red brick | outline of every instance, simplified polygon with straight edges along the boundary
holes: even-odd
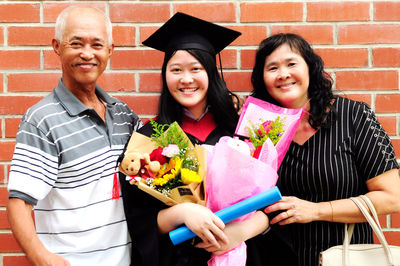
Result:
[[[169,3],[110,3],[109,8],[111,21],[116,22],[164,22],[168,20],[170,16]]]
[[[135,46],[135,27],[129,26],[113,26],[113,38],[115,46],[131,46],[129,47]]]
[[[43,3],[44,10],[43,12],[44,22],[55,22],[58,16],[61,12],[63,10],[69,6],[73,5],[76,6],[80,6],[85,7],[85,6],[98,8],[99,9],[105,11],[105,4],[99,3],[92,3],[94,2],[86,3],[80,3],[75,2],[71,3]]]
[[[374,48],[372,51],[372,55],[373,59],[372,60],[374,66],[377,67],[400,67],[400,48],[390,48],[386,47],[388,48]]]
[[[288,32],[297,34],[302,36],[305,40],[311,44],[333,44],[333,26],[329,25],[288,25],[280,26],[282,25],[277,26],[271,25],[271,34],[282,33],[288,33]]]
[[[21,122],[21,118],[6,118],[5,121],[5,137],[8,138],[15,138],[16,136],[17,131],[20,123]]]
[[[400,98],[400,94],[379,94],[377,95],[376,96],[375,105],[375,109],[377,113],[397,112],[400,112],[400,104],[399,106]]]
[[[395,213],[391,214],[391,227],[394,228],[400,228],[400,213]]]
[[[4,51],[0,51],[0,69],[38,69],[40,66],[40,51],[28,50],[10,50]]]
[[[0,161],[11,161],[15,146],[15,142],[13,141],[0,141]],[[1,197],[1,186],[0,189],[0,205],[2,204]]]
[[[386,1],[388,2],[374,2],[374,20],[379,21],[396,21],[400,20],[400,2],[392,2]]]
[[[3,266],[29,266],[31,265],[25,256],[5,255],[7,254],[3,255]]]
[[[14,4],[0,4],[0,22],[39,22],[40,20],[40,5],[39,3],[33,4],[18,3]]]
[[[266,38],[267,34],[267,30],[266,26],[236,26],[232,27],[228,27],[234,30],[238,31],[242,33],[234,42],[230,44],[230,46],[239,45],[256,45],[258,46],[263,39]]]
[[[8,199],[8,194],[9,194],[6,187],[0,187],[0,206],[5,207],[7,205]],[[1,145],[1,141],[0,143]]]
[[[21,250],[21,249],[17,242],[11,233],[1,233],[0,236],[0,252],[20,252]]]
[[[118,50],[113,53],[110,64],[111,69],[160,69],[162,64],[163,57],[163,53],[159,51],[153,50]]]
[[[0,96],[0,115],[7,114],[7,115],[12,114],[24,114],[28,108],[42,99],[42,97],[30,96]]]
[[[391,140],[393,145],[396,157],[396,158],[400,158],[400,139],[393,139]]]
[[[18,92],[39,91],[39,92],[44,91],[49,92],[57,85],[58,81],[62,74],[56,73],[24,73],[20,74],[8,74],[8,92]]]
[[[336,72],[336,88],[339,90],[398,90],[398,75],[397,71],[387,70],[389,71],[340,71]]]
[[[226,82],[228,89],[232,91],[252,91],[251,78],[251,72],[224,72],[224,78]]]
[[[159,97],[158,95],[156,96],[115,96],[120,99],[124,102],[128,104],[129,107],[133,110],[139,115],[156,115],[157,111]]]
[[[307,3],[307,21],[362,21],[366,21],[370,19],[369,12],[370,2],[347,2],[333,1],[331,2],[315,2]]]
[[[397,124],[395,116],[377,116],[378,120],[387,133],[387,134],[391,136],[395,136],[396,134],[396,124]]]
[[[237,62],[237,51],[233,49],[225,49],[219,54],[221,54],[221,58],[222,64],[223,69],[233,68],[237,68],[238,67]],[[217,65],[219,69],[219,60],[217,55],[216,61],[217,59]]]
[[[7,216],[6,211],[4,211],[0,210],[0,229],[9,229],[10,227]]]
[[[291,21],[303,21],[303,4],[300,2],[289,2],[267,3],[258,2],[256,3],[241,3],[240,8],[241,17],[240,20],[242,22],[273,22],[280,21],[278,22]]]
[[[396,231],[396,232],[385,231],[387,232],[384,232],[385,237],[389,245],[391,245],[400,246],[400,232]],[[375,242],[378,243],[378,242],[379,241]]]
[[[347,48],[339,49],[328,48],[324,49],[315,49],[315,52],[323,59],[325,67],[332,68],[358,67],[364,67],[368,66],[368,49]]]
[[[161,73],[141,73],[139,77],[139,91],[142,92],[161,92],[162,86],[162,82]]]
[[[383,216],[378,217],[379,222],[382,228],[387,227],[387,215]]]
[[[134,74],[130,73],[108,73],[106,72],[102,74],[98,80],[98,83],[104,90],[109,91],[135,91],[135,79]]]
[[[5,171],[5,165],[1,165],[0,163],[0,184],[3,184],[5,180],[5,173],[4,175]]]
[[[254,50],[241,50],[241,69],[253,69],[255,62],[255,60],[256,50],[252,49]]]
[[[215,22],[233,22],[236,20],[235,9],[235,4],[230,2],[226,3],[211,2],[213,3],[182,3],[174,4],[174,12],[182,12],[208,21]]]
[[[3,90],[3,74],[0,74],[0,92],[4,91]]]
[[[390,24],[359,24],[357,25],[349,25],[339,26],[338,37],[338,44],[373,44],[396,43],[400,43],[400,25]]]
[[[52,40],[54,36],[54,27],[8,27],[8,44],[11,45],[51,45]]]
[[[371,106],[372,101],[371,96],[370,94],[345,94],[339,93],[340,96],[351,99],[356,101],[360,101],[365,103]]]
[[[57,56],[53,50],[45,50],[43,51],[44,69],[61,69],[61,65],[59,57]]]

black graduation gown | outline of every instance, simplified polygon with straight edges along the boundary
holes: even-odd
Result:
[[[157,219],[157,215],[160,210],[168,207],[163,203],[144,192],[140,190],[135,186],[128,183],[125,179],[125,175],[120,173],[119,175],[124,206],[128,227],[132,240],[132,265],[137,266],[178,266],[183,265],[192,266],[206,266],[211,254],[202,249],[194,248],[189,240],[174,247],[167,234],[163,235],[158,234]],[[260,235],[246,241],[247,249],[247,259],[246,266],[297,266],[297,258],[292,247],[290,233],[283,230],[274,230],[274,227],[280,225],[273,225],[270,231],[263,235]],[[231,134],[217,127],[202,141],[190,134],[185,132],[193,144],[207,144],[214,145],[223,136],[231,135]],[[149,136],[154,133],[149,122],[139,130],[139,133]],[[270,217],[275,216],[271,213]]]
[[[168,206],[134,186],[129,184],[125,179],[125,175],[120,172],[119,178],[127,223],[129,232],[132,239],[132,265],[137,266],[157,266],[162,265],[168,266],[193,265],[206,266],[211,254],[202,249],[193,247],[191,241],[187,241],[176,246],[173,245],[169,238],[168,234],[160,235],[158,231],[157,220],[158,212]],[[207,137],[203,142],[191,134],[186,133],[193,144],[208,144],[213,145],[223,136],[230,134],[217,126]],[[137,132],[149,136],[153,133],[151,125],[148,123]]]

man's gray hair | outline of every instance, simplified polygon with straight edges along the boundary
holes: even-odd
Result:
[[[112,32],[112,25],[110,20],[108,16],[101,10],[97,8],[90,7],[70,6],[69,6],[61,12],[57,18],[55,26],[55,39],[61,42],[62,42],[66,24],[66,20],[68,16],[69,13],[73,10],[79,8],[89,8],[94,10],[98,12],[103,15],[106,25],[106,31],[108,39],[108,45],[110,45],[113,43]]]

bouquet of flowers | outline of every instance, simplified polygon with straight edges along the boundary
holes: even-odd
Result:
[[[136,132],[132,134],[122,161],[118,169],[127,176],[127,180],[132,184],[136,185],[142,190],[146,192],[170,206],[187,201],[205,205],[205,194],[204,181],[206,165],[206,156],[204,148],[198,145],[193,146],[187,136],[176,122],[172,123],[165,131],[166,125],[161,125],[154,121],[150,120],[155,133],[148,137]]]
[[[278,178],[277,171],[282,160],[285,155],[300,121],[303,109],[286,109],[249,96],[243,107],[236,130],[236,135],[246,138],[244,142],[236,138],[224,137],[217,143],[212,151],[208,153],[207,158],[208,165],[206,185],[207,193],[207,207],[215,212],[274,187]],[[246,246],[244,242],[235,248],[221,255],[213,255],[208,264],[209,266],[236,265],[246,265]],[[244,220],[251,216],[251,213],[237,219]]]
[[[264,122],[262,118],[260,118],[260,123],[256,125],[251,121],[249,121],[250,125],[245,127],[248,131],[248,137],[245,141],[252,144],[251,146],[252,150],[252,156],[257,159],[259,158],[261,151],[263,145],[267,139],[271,139],[270,140],[274,146],[278,143],[284,132],[284,123],[286,119],[279,116],[274,120],[268,120]]]

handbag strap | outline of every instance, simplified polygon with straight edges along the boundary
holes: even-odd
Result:
[[[381,227],[376,210],[374,207],[374,206],[372,202],[368,197],[364,195],[360,195],[360,196],[364,201],[367,205],[372,215],[373,216],[376,223],[379,227],[380,229]]]
[[[372,217],[365,206],[361,203],[359,199],[354,197],[350,198],[356,205],[360,210],[366,219],[376,235],[380,242],[385,252],[389,265],[394,265],[392,255],[389,246],[381,229],[376,211],[371,201],[365,196],[361,197],[367,205],[374,217]],[[343,265],[348,265],[349,260],[349,256],[348,251],[350,242],[354,227],[354,224],[350,224],[348,231],[347,228],[347,224],[345,224],[345,237],[343,245]]]

